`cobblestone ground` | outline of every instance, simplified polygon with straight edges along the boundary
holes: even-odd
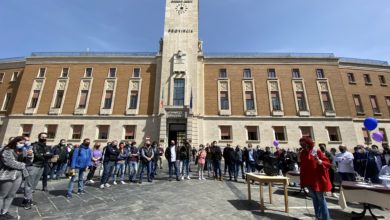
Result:
[[[159,174],[153,183],[117,185],[104,189],[99,189],[97,183],[85,187],[86,194],[80,196],[75,193],[71,200],[65,197],[68,180],[49,181],[49,192],[44,192],[37,190],[34,194],[34,199],[38,204],[30,210],[25,210],[21,207],[22,197],[21,193],[14,201],[9,213],[22,219],[30,220],[37,219],[108,219],[112,220],[117,219],[276,219],[280,220],[289,219],[313,219],[312,201],[302,193],[297,193],[298,187],[289,187],[289,213],[284,213],[284,200],[282,187],[277,185],[273,186],[273,204],[269,204],[268,189],[264,187],[266,211],[262,212],[259,207],[259,185],[252,185],[252,202],[247,201],[247,186],[241,178],[238,182],[206,180],[200,181],[193,171],[191,180],[176,181],[168,182],[166,170],[159,170]],[[343,210],[339,207],[337,199],[327,198],[331,219],[348,219],[352,217],[351,211],[361,211],[360,206],[356,204],[351,204],[349,209]],[[390,219],[390,212],[374,209],[375,214],[385,215],[386,219]],[[41,189],[40,184],[36,189]],[[363,219],[372,219],[368,217]]]

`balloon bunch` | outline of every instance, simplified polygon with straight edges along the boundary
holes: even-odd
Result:
[[[369,117],[364,120],[364,126],[367,130],[371,132],[372,131],[376,129],[378,125],[378,123],[377,119],[372,117]],[[384,138],[383,133],[378,131],[373,133],[372,132],[371,138],[377,142],[382,142]]]

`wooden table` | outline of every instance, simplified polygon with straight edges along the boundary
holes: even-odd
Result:
[[[268,183],[269,189],[269,199],[271,205],[272,203],[272,183],[283,183],[284,187],[284,192],[285,208],[285,212],[288,213],[288,192],[287,188],[289,181],[290,180],[286,177],[282,176],[274,176],[256,175],[252,173],[246,173],[246,179],[248,186],[248,198],[249,202],[251,199],[251,181],[255,181],[259,182],[260,194],[260,207],[263,211],[265,209],[264,202],[263,187],[263,183]]]
[[[341,185],[340,192],[339,204],[343,210],[347,207],[347,202],[357,202],[363,204],[363,211],[360,213],[356,213],[354,212],[352,213],[358,215],[352,219],[357,219],[361,218],[365,216],[366,211],[369,211],[371,215],[374,219],[381,218],[385,218],[382,216],[375,216],[372,211],[370,204],[385,208],[390,209],[390,189],[382,185],[376,184],[369,184],[358,182],[343,181]]]

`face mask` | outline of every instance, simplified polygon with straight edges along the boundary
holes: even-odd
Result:
[[[307,149],[307,144],[305,143],[300,143],[300,145],[303,149]]]
[[[345,151],[344,149],[340,149],[339,147],[339,151],[342,153],[346,152]]]
[[[31,143],[28,141],[26,141],[25,144],[27,146],[31,146]]]
[[[88,142],[87,142],[83,145],[88,146],[91,144]]]
[[[25,144],[18,144],[17,143],[16,148],[20,150],[24,148]]]
[[[43,138],[39,138],[39,142],[44,143],[46,142],[46,138],[42,139]]]

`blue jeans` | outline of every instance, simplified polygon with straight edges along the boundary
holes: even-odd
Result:
[[[113,171],[115,167],[115,163],[117,162],[114,161],[108,161],[103,163],[104,168],[103,173],[100,184],[106,184],[109,180],[110,176],[112,176]]]
[[[256,165],[255,161],[247,161],[247,172],[255,172],[255,165]]]
[[[139,178],[139,182],[142,182],[144,169],[146,166],[147,170],[147,177],[148,181],[151,181],[151,177],[152,165],[152,161],[141,161],[141,169]]]
[[[188,175],[189,177],[190,160],[188,159],[186,159],[182,161],[181,173],[183,177],[186,172],[187,177]]]
[[[175,171],[176,178],[178,178],[178,168],[177,161],[173,161],[175,162],[168,162],[169,164],[168,163],[169,169],[169,178],[172,178],[173,172],[173,167]]]
[[[214,177],[222,177],[221,166],[221,161],[219,160],[213,160],[214,173]]]
[[[63,162],[65,163],[58,163],[57,165],[56,178],[59,178],[64,175],[65,172],[67,167],[67,162]]]
[[[113,175],[113,180],[115,181],[117,180],[117,176],[120,176],[120,180],[122,181],[124,180],[125,164],[123,163],[117,163],[114,174]]]
[[[152,164],[152,168],[151,177],[154,178],[155,176],[156,174],[157,176],[157,164],[158,160],[154,160],[154,158],[151,162]]]
[[[208,176],[210,176],[210,172],[214,171],[213,170],[213,165],[212,167],[213,161],[211,159],[207,159],[206,161],[207,165]]]
[[[75,168],[77,174],[78,172],[78,192],[79,192],[83,191],[83,187],[84,185],[83,181],[83,177],[85,169],[86,168]],[[72,176],[69,182],[68,187],[68,194],[72,194],[73,191],[74,181],[76,177],[76,175],[74,176]]]
[[[136,179],[138,168],[138,162],[136,161],[129,161],[128,164],[129,177],[129,181],[135,181]]]
[[[241,167],[241,173],[243,177],[245,173],[243,166],[243,162],[237,161],[239,162],[235,162],[234,164],[235,168],[234,177],[236,180],[238,177],[238,175]]]
[[[310,187],[309,189],[312,199],[316,218],[320,218],[323,220],[328,220],[330,219],[329,212],[327,207],[327,203],[324,194],[324,192],[314,192]]]

